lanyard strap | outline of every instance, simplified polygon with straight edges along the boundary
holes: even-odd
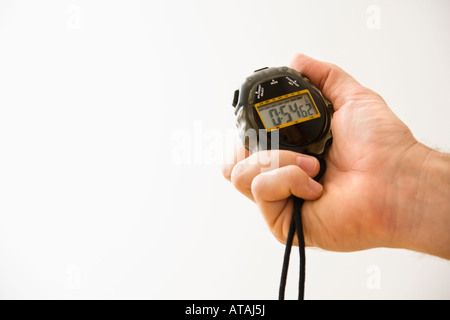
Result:
[[[305,252],[305,244],[302,221],[301,210],[304,200],[300,198],[293,196],[294,205],[294,209],[287,237],[281,277],[279,291],[279,300],[285,300],[285,291],[288,271],[290,256],[294,236],[297,230],[297,236],[299,249],[300,259],[299,277],[298,300],[304,300],[305,276],[306,259]],[[319,181],[322,177],[326,169],[326,164],[322,157],[318,157],[320,165],[320,171],[313,180]]]

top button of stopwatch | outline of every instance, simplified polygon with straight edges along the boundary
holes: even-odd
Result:
[[[232,102],[232,106],[235,107],[236,107],[239,99],[239,90],[236,90],[234,93],[233,101]],[[254,71],[254,73],[267,69],[268,69],[268,67],[264,67],[259,69],[258,69]]]
[[[254,73],[255,73],[259,71],[263,71],[262,70],[268,69],[268,67],[263,67],[265,68],[261,68],[254,71]]]

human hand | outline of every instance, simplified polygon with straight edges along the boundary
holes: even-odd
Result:
[[[420,185],[423,175],[430,172],[429,159],[439,157],[441,161],[440,170],[446,166],[448,175],[448,156],[439,154],[419,143],[404,123],[399,120],[379,95],[363,86],[337,66],[312,59],[304,55],[297,55],[290,66],[308,77],[333,104],[335,111],[331,125],[334,140],[326,156],[327,168],[322,180],[323,187],[311,179],[319,170],[318,161],[314,158],[283,150],[262,151],[253,155],[245,154],[244,159],[237,158],[233,164],[224,165],[223,174],[242,193],[256,202],[272,232],[279,241],[284,242],[288,232],[293,209],[292,195],[305,199],[302,214],[306,245],[337,251],[351,251],[379,247],[401,247],[449,257],[448,245],[450,241],[448,236],[440,240],[439,248],[430,248],[427,238],[436,226],[419,225],[424,219],[424,202],[416,203],[419,194],[430,193]],[[258,160],[262,152],[278,157],[279,168],[263,172],[267,165]],[[443,180],[445,188],[440,198],[448,197],[448,180]],[[449,215],[444,211],[444,222],[450,225]]]

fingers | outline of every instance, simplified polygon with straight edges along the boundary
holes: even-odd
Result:
[[[293,202],[290,196],[293,195],[306,200],[314,200],[319,198],[323,191],[323,187],[298,166],[290,165],[281,168],[260,174],[254,178],[251,188],[255,201],[266,222],[274,235],[279,241],[284,242],[288,231],[292,215],[293,206]]]
[[[322,192],[322,185],[314,180],[304,171],[299,167],[295,165],[290,165],[260,174],[255,177],[251,185],[251,190],[258,205],[270,205],[270,203],[285,199],[293,195],[308,200],[315,200]]]
[[[330,63],[319,61],[302,54],[297,54],[291,63],[291,67],[310,79],[312,83],[320,89],[326,98],[330,100],[333,105],[335,110],[337,110],[356,94],[360,93],[360,91],[366,89],[361,85],[352,77],[342,69],[335,65]]]
[[[222,173],[225,178],[229,181],[231,181],[231,174],[233,169],[237,163],[246,158],[250,155],[249,151],[244,147],[240,141],[238,141],[235,145],[233,150],[230,151],[232,151],[228,156],[226,160],[222,166]]]
[[[256,153],[237,163],[232,170],[230,179],[236,189],[249,198],[254,201],[254,198],[252,192],[252,184],[255,177],[264,172],[270,172],[291,165],[296,167],[308,176],[313,177],[319,172],[320,166],[317,159],[313,157],[299,154],[294,152],[283,150],[274,150],[270,151],[263,151]]]

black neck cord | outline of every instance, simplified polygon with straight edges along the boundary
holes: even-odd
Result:
[[[302,221],[301,210],[304,200],[300,198],[293,196],[294,205],[294,209],[287,237],[281,277],[279,291],[279,300],[285,300],[285,291],[291,250],[294,237],[297,230],[297,236],[299,248],[300,260],[299,283],[298,296],[298,300],[304,300],[305,276],[306,257],[305,254],[305,244]],[[326,163],[322,158],[318,158],[320,165],[320,170],[314,180],[319,181],[322,177],[326,168]]]

